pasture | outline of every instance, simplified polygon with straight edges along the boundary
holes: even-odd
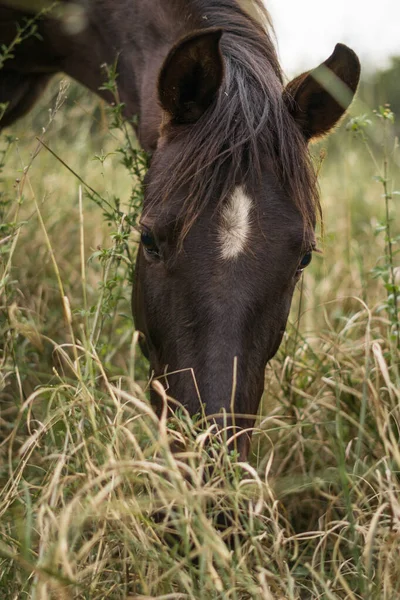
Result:
[[[324,232],[318,231],[318,252],[297,286],[288,326],[278,353],[266,369],[265,390],[248,463],[242,463],[215,432],[211,447],[198,417],[190,417],[183,411],[157,419],[148,400],[147,363],[140,353],[131,315],[130,298],[134,258],[140,236],[134,226],[140,211],[141,183],[146,161],[135,145],[129,126],[121,121],[117,106],[110,109],[81,88],[57,80],[31,114],[3,133],[0,139],[0,336],[1,447],[0,452],[0,598],[103,599],[108,598],[317,600],[394,599],[400,597],[400,455],[399,290],[398,243],[399,153],[390,110],[355,104],[338,132],[312,147],[321,183]]]

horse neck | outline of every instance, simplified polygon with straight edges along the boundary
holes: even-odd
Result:
[[[91,0],[88,11],[88,25],[82,33],[72,37],[66,37],[54,23],[47,23],[45,32],[55,54],[62,57],[61,70],[109,102],[115,102],[112,92],[102,89],[107,79],[107,73],[104,65],[112,66],[117,64],[117,86],[119,101],[124,104],[124,113],[127,120],[137,115],[139,123],[137,133],[142,146],[147,150],[155,149],[159,135],[159,130],[162,116],[157,97],[157,79],[162,64],[170,48],[183,34],[182,20],[173,20],[170,3],[163,0]]]
[[[125,116],[130,119],[136,114],[139,122],[137,133],[141,144],[144,149],[151,151],[156,148],[162,116],[157,95],[157,82],[160,69],[171,47],[183,36],[193,30],[213,26],[223,26],[226,31],[225,35],[230,35],[228,24],[232,20],[227,12],[232,9],[232,19],[242,5],[244,0],[224,0],[220,6],[216,0],[105,0],[90,0],[88,13],[89,25],[81,35],[75,37],[73,42],[68,42],[69,53],[64,54],[63,69],[67,74],[85,85],[108,101],[114,101],[109,91],[101,89],[107,77],[102,64],[114,65],[117,60],[118,72],[117,84],[119,99],[124,105]],[[258,5],[259,0],[246,1],[246,5]],[[62,44],[62,36],[54,44]],[[217,10],[222,14],[215,18]]]

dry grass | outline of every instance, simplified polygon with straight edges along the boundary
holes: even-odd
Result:
[[[370,272],[383,252],[383,240],[373,232],[385,213],[380,185],[371,180],[376,171],[366,152],[347,134],[338,134],[323,165],[321,179],[326,232],[321,255],[315,258],[296,297],[289,328],[278,354],[266,371],[266,392],[249,464],[240,464],[219,438],[206,447],[205,440],[216,432],[200,430],[182,410],[178,418],[156,418],[145,395],[145,366],[138,352],[130,312],[126,265],[100,253],[116,244],[98,208],[86,198],[79,202],[79,181],[44,148],[31,160],[38,144],[35,138],[48,118],[43,107],[11,132],[20,138],[10,146],[3,175],[4,222],[22,225],[0,229],[0,299],[2,343],[0,391],[2,395],[0,465],[0,597],[10,599],[114,598],[315,600],[400,599],[400,400],[399,355],[392,338],[384,306],[386,292],[380,280],[373,279]],[[108,131],[102,111],[85,94],[72,89],[68,106],[60,109],[44,137],[47,145],[105,198],[130,196],[131,181],[115,155],[116,136]],[[171,453],[171,441],[180,442],[181,453]]]

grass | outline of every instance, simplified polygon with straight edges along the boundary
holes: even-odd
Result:
[[[2,172],[0,248],[0,386],[1,402],[0,425],[0,598],[95,599],[115,598],[315,600],[400,598],[400,381],[393,285],[398,285],[399,269],[395,253],[398,222],[391,220],[392,263],[388,262],[388,225],[386,209],[394,203],[399,170],[390,121],[372,113],[338,132],[314,151],[329,150],[320,170],[326,235],[296,295],[287,331],[278,354],[267,367],[264,396],[249,463],[238,463],[212,429],[204,431],[181,410],[177,418],[156,419],[146,395],[146,364],[140,354],[130,312],[130,282],[137,235],[130,220],[137,216],[138,195],[132,197],[132,167],[118,149],[125,142],[119,131],[110,129],[103,105],[75,86],[58,94],[56,85],[38,109],[2,136],[0,150]],[[83,181],[100,195],[86,194]],[[181,448],[172,454],[171,444]]]

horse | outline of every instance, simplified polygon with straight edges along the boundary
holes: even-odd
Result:
[[[85,21],[75,33],[65,29],[63,22],[48,11],[38,21],[38,34],[16,46],[0,72],[0,102],[8,104],[0,124],[6,127],[30,110],[53,75],[61,70],[109,102],[112,94],[104,88],[103,64],[116,65],[118,94],[127,120],[137,115],[137,137],[142,147],[152,156],[147,174],[132,304],[136,327],[141,333],[141,345],[154,377],[164,384],[169,398],[178,400],[193,416],[200,412],[219,426],[225,425],[236,440],[240,458],[247,459],[251,435],[263,391],[265,366],[276,353],[283,336],[295,287],[315,250],[315,228],[321,213],[317,180],[309,152],[309,142],[329,132],[345,113],[356,91],[361,69],[357,55],[344,44],[337,44],[331,56],[318,67],[295,78],[286,85],[273,40],[273,28],[263,0],[84,0],[80,4]],[[14,0],[0,0],[0,43],[7,45],[13,40],[23,11],[12,6]],[[152,400],[160,411],[161,398],[153,389]]]

